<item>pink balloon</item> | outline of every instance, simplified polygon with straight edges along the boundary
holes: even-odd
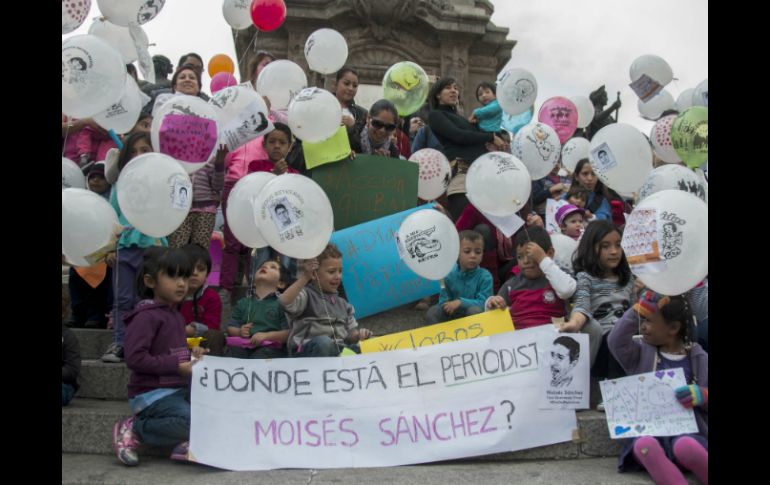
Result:
[[[564,97],[553,97],[544,102],[538,114],[538,121],[539,121],[553,128],[557,133],[562,144],[574,134],[577,128],[578,118],[577,108],[573,102]]]
[[[220,72],[215,74],[211,80],[210,87],[212,94],[217,92],[224,88],[237,85],[237,81],[235,77],[231,74],[227,72]]]

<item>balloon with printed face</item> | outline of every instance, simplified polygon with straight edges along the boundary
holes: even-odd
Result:
[[[526,167],[532,180],[538,180],[549,174],[559,159],[561,144],[558,135],[553,128],[543,123],[535,122],[524,127],[515,135],[512,145],[512,152]]]
[[[153,148],[157,151],[173,157],[188,173],[192,173],[200,169],[214,157],[217,148],[218,132],[217,113],[212,105],[208,104],[199,97],[182,94],[177,94],[164,103],[154,116],[151,128],[151,136]]]
[[[272,31],[278,28],[284,23],[286,16],[286,6],[283,0],[252,0],[250,8],[250,13],[253,24],[260,30],[266,32]]]
[[[89,261],[97,251],[111,243],[122,228],[118,221],[117,214],[110,204],[103,197],[92,191],[76,188],[62,189],[62,250],[65,256],[69,261],[78,266],[91,266],[95,261]]]
[[[117,199],[122,212],[130,224],[142,233],[155,238],[164,237],[175,231],[184,221],[190,211],[192,200],[192,183],[188,174],[176,160],[165,154],[152,152],[140,155],[132,159],[121,171],[118,180],[118,192]]]
[[[124,64],[132,63],[138,59],[138,53],[128,28],[115,25],[108,21],[99,18],[95,18],[92,23],[87,34],[95,35],[120,52]]]
[[[561,155],[561,162],[563,167],[571,173],[575,171],[577,163],[582,159],[588,159],[590,151],[590,141],[585,138],[579,137],[573,137],[566,142],[562,148]]]
[[[579,242],[566,235],[558,233],[549,235],[555,252],[553,260],[560,268],[571,274],[574,274],[572,260],[574,254],[577,250]]]
[[[675,109],[675,101],[672,95],[666,90],[662,90],[660,93],[645,102],[638,98],[637,102],[638,110],[643,118],[654,121],[660,118],[663,112],[668,110]]]
[[[62,190],[69,188],[74,188],[87,189],[86,178],[79,166],[74,162],[68,158],[62,157]]]
[[[655,153],[660,159],[667,163],[677,163],[681,162],[671,142],[671,131],[674,121],[678,115],[672,114],[659,119],[651,129],[650,139]]]
[[[219,129],[219,143],[224,143],[230,151],[232,151],[248,142],[273,130],[274,126],[270,120],[267,106],[261,96],[249,87],[240,85],[226,88],[215,93],[208,102],[216,109]]]
[[[708,107],[708,78],[699,83],[693,91],[691,101],[693,106],[703,106]]]
[[[632,82],[636,81],[645,75],[662,86],[665,86],[673,80],[673,72],[669,64],[662,58],[656,55],[643,55],[634,60],[630,68],[630,78]]]
[[[288,109],[288,120],[292,133],[302,140],[312,143],[316,143],[327,139],[338,131],[342,114],[340,103],[332,93],[316,87],[303,89],[290,103]]]
[[[429,81],[427,75],[421,66],[409,61],[404,61],[393,65],[386,71],[382,82],[383,98],[392,102],[396,108],[400,116],[405,116],[416,112],[426,101],[429,89]]]
[[[235,30],[243,30],[249,28],[253,23],[251,19],[250,10],[251,0],[224,0],[223,7],[223,15],[227,23]]]
[[[503,129],[509,131],[515,135],[522,128],[532,121],[534,113],[534,106],[518,115],[510,115],[504,112],[503,113],[502,121],[501,125]]]
[[[503,152],[489,152],[476,159],[469,168],[466,179],[466,194],[471,203],[478,209],[486,213],[496,216],[507,216],[515,214],[523,207],[529,198],[531,190],[531,182],[530,175],[524,163],[511,154]]]
[[[671,142],[675,151],[679,157],[688,167],[693,168],[698,167],[708,160],[708,108],[701,106],[692,106],[677,116],[673,123],[671,131]]]
[[[592,138],[589,159],[592,167],[598,178],[606,185],[625,197],[633,197],[639,190],[646,177],[652,169],[652,151],[646,137],[636,128],[630,125],[622,123],[614,123],[603,128]]]
[[[706,185],[693,170],[687,168],[680,165],[673,165],[667,164],[656,168],[649,174],[641,188],[639,194],[639,201],[643,200],[647,197],[663,190],[680,190],[691,193],[697,196],[702,200],[707,201],[706,196]]]
[[[576,105],[578,112],[578,117],[577,128],[585,128],[590,124],[594,117],[595,111],[593,104],[588,97],[580,95],[568,97]]]
[[[62,0],[62,35],[69,33],[77,29],[85,20],[91,8],[91,0]]]
[[[130,24],[136,24],[141,25],[155,18],[164,6],[166,0],[97,0],[98,7],[103,16],[110,22],[116,25],[126,27]]]
[[[252,248],[260,248],[268,245],[255,223],[255,202],[259,194],[266,184],[275,178],[274,174],[267,172],[255,172],[246,175],[236,183],[229,195],[226,212],[227,222],[235,238],[245,246]]]
[[[511,115],[517,115],[524,112],[534,105],[537,95],[537,83],[533,74],[524,69],[518,68],[513,68],[502,71],[498,76],[497,81],[497,99],[504,112]]]
[[[209,76],[213,78],[217,73],[223,72],[233,74],[235,66],[231,58],[224,54],[216,54],[209,60],[208,65],[208,70]]]
[[[344,37],[340,33],[335,30],[327,28],[322,28],[312,33],[307,39],[304,50],[305,57],[311,70],[324,74],[331,74],[336,72],[345,65],[348,55],[348,47]]]
[[[663,190],[653,194],[641,201],[627,219],[621,244],[632,271],[647,287],[661,294],[671,296],[683,294],[693,288],[708,275],[708,206],[704,201],[692,194],[681,190]]]
[[[439,280],[445,277],[451,272],[459,257],[459,236],[456,227],[446,215],[434,209],[424,209],[412,213],[405,218],[398,229],[396,242],[400,258],[414,272],[424,278],[431,280]]]
[[[308,83],[306,75],[302,68],[292,61],[282,59],[271,62],[261,71],[257,80],[257,92],[269,99],[273,110],[281,110],[287,108],[292,97],[308,86]]]
[[[419,164],[418,197],[424,200],[434,200],[441,196],[447,189],[451,176],[451,168],[448,160],[444,154],[437,150],[430,148],[425,148],[414,152],[408,160]]]
[[[99,112],[107,109],[121,98],[125,85],[126,68],[118,51],[94,35],[77,35],[62,41],[62,112],[74,118],[87,118]]]
[[[136,82],[132,76],[126,76],[124,93],[120,100],[105,111],[93,115],[94,121],[107,130],[113,130],[119,134],[124,134],[132,130],[138,120],[143,106],[150,101],[149,96],[145,95],[139,88]]]
[[[694,88],[689,88],[685,90],[677,97],[675,109],[681,113],[683,111],[688,108],[692,106],[692,97],[695,90]]]
[[[542,106],[538,115],[538,121],[553,128],[558,135],[559,142],[563,143],[573,135],[577,127],[578,119],[578,113],[577,108],[573,102],[567,98],[563,97],[554,97],[547,100]]]
[[[214,94],[227,87],[235,86],[238,84],[236,79],[231,73],[225,72],[219,72],[213,76],[210,85],[211,92]]]
[[[259,193],[254,204],[254,213],[255,223],[267,244],[286,256],[301,259],[314,258],[320,254],[328,243],[334,228],[333,213],[330,201],[321,187],[313,180],[302,175],[285,173],[268,182]]]

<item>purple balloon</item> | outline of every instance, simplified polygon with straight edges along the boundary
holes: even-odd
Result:
[[[553,128],[557,133],[562,144],[574,134],[577,128],[578,118],[577,108],[572,101],[564,97],[553,97],[544,102],[538,114],[538,121],[539,121]]]
[[[231,74],[227,72],[219,72],[213,76],[211,82],[210,87],[212,94],[217,92],[224,88],[237,85],[237,81],[235,77]]]

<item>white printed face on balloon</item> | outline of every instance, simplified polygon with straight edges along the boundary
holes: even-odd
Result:
[[[118,181],[118,202],[123,213],[129,223],[141,232],[152,237],[164,237],[175,231],[185,219],[191,207],[192,193],[192,184],[189,176],[176,160],[164,154],[154,152],[138,156],[131,160],[120,173]]]
[[[292,133],[302,140],[312,143],[320,142],[332,136],[340,127],[342,112],[340,104],[336,97],[328,91],[314,87],[303,89],[290,103],[288,109],[288,120]]]
[[[471,165],[466,178],[467,197],[476,208],[488,214],[496,216],[507,216],[512,215],[522,208],[527,201],[531,191],[531,181],[529,172],[523,163],[513,155],[503,152],[491,152],[483,155],[474,161]]]
[[[99,256],[103,257],[105,247],[116,241],[117,235],[122,231],[122,227],[119,223],[115,212],[111,205],[101,196],[88,190],[73,188],[69,188],[62,191],[62,250],[69,261],[79,266],[90,266],[96,263]]]
[[[649,196],[638,205],[627,219],[621,244],[632,271],[646,286],[661,294],[672,296],[681,294],[693,288],[708,275],[708,207],[706,203],[692,194],[679,190],[663,190]]]
[[[220,143],[225,143],[230,151],[231,151],[260,136],[273,130],[274,126],[268,117],[268,109],[262,97],[252,89],[244,86],[232,86],[219,91],[211,97],[208,103],[216,108]]]
[[[107,20],[114,24],[126,27],[130,24],[136,24],[141,25],[155,18],[164,6],[166,0],[96,0],[100,11]]]
[[[107,109],[121,98],[125,85],[126,67],[118,51],[94,35],[76,35],[62,42],[62,112],[74,118],[86,118]]]
[[[498,77],[497,82],[497,99],[504,112],[513,115],[520,114],[529,109],[535,102],[537,95],[537,83],[534,76],[527,70],[519,68],[514,68],[503,71]]]
[[[430,148],[424,148],[412,154],[408,160],[419,164],[418,197],[424,200],[434,200],[442,195],[446,190],[449,184],[451,173],[451,168],[449,162],[444,154],[437,150]]]
[[[537,122],[524,126],[516,135],[513,140],[512,149],[513,154],[521,160],[528,170],[532,180],[538,180],[548,175],[556,164],[560,155],[561,147],[558,134],[553,128],[543,123]]]
[[[217,113],[212,105],[195,96],[179,94],[172,97],[160,108],[154,116],[151,128],[151,137],[153,146],[156,151],[168,155],[178,161],[188,173],[192,173],[203,167],[215,154],[218,137],[218,130]]]
[[[319,255],[327,245],[332,234],[334,225],[332,208],[327,196],[321,187],[310,178],[301,175],[288,173],[277,177],[266,184],[259,193],[254,205],[255,224],[267,243],[281,253],[293,258],[304,259],[313,258]]]
[[[423,209],[415,212],[406,217],[399,228],[396,238],[396,242],[400,257],[409,268],[417,274],[427,279],[434,280],[440,280],[449,274],[457,261],[459,254],[459,236],[457,230],[451,220],[439,211],[432,209]]]
[[[590,162],[598,178],[606,185],[625,197],[631,197],[638,192],[646,177],[652,169],[652,151],[647,140],[641,132],[633,126],[621,123],[613,123],[601,129],[591,140]]]

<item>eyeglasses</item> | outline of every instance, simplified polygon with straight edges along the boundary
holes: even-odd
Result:
[[[383,129],[383,128],[387,131],[392,131],[396,129],[396,125],[394,124],[387,124],[382,122],[382,121],[375,119],[371,119],[370,121],[373,128],[378,129]]]

